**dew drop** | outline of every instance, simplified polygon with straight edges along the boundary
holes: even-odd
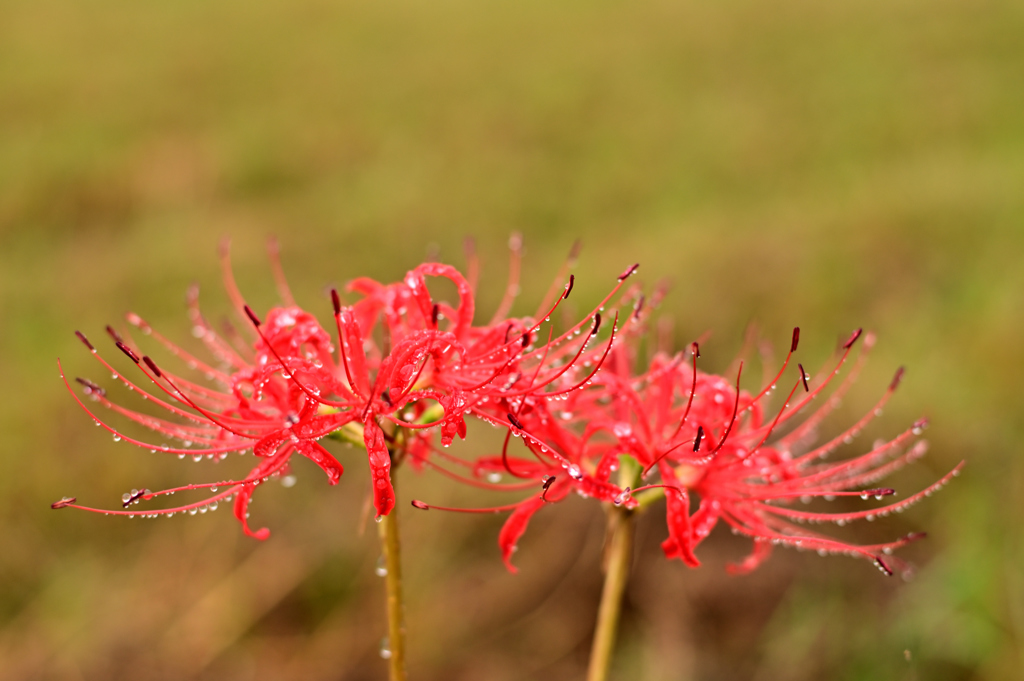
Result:
[[[375,574],[379,577],[385,577],[388,573],[385,557],[382,554],[378,559],[375,568]]]

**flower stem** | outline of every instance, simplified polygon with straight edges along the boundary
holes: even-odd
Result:
[[[406,681],[404,603],[403,599],[399,529],[396,507],[377,524],[386,570],[385,580],[386,590],[386,606],[388,622],[389,677],[390,681]]]
[[[621,612],[622,599],[628,579],[632,559],[634,527],[634,513],[629,509],[611,505],[608,509],[608,520],[606,532],[605,577],[586,681],[606,681],[614,648],[616,635]]]

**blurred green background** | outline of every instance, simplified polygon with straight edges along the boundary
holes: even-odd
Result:
[[[674,288],[659,312],[672,318],[678,347],[710,328],[704,366],[724,371],[752,320],[780,347],[800,324],[805,362],[823,363],[838,336],[864,325],[880,335],[873,359],[828,433],[867,411],[899,364],[908,365],[908,379],[878,425],[843,454],[861,452],[875,435],[893,435],[922,413],[932,417],[930,456],[892,479],[902,493],[925,486],[964,457],[969,465],[956,483],[905,515],[835,534],[867,542],[927,528],[931,538],[903,552],[921,568],[912,583],[883,578],[869,563],[781,551],[751,577],[728,578],[722,567],[748,547],[720,529],[699,551],[706,565],[696,571],[662,559],[663,513],[644,516],[615,672],[620,680],[1014,679],[1024,667],[1023,401],[1024,357],[1024,4],[998,1],[732,2],[329,2],[317,0],[149,3],[4,0],[0,5],[0,447],[0,677],[7,679],[382,679],[383,586],[372,570],[379,553],[372,526],[364,533],[365,456],[337,448],[348,473],[336,489],[300,461],[295,488],[270,485],[257,494],[253,517],[275,532],[266,544],[244,538],[229,512],[142,522],[48,509],[64,494],[109,507],[126,489],[211,480],[247,470],[244,464],[178,461],[112,442],[75,406],[56,376],[58,355],[72,373],[110,382],[71,334],[77,327],[95,338],[132,308],[172,338],[190,342],[183,291],[200,281],[211,319],[228,311],[215,260],[219,236],[233,236],[237,277],[257,310],[276,302],[262,244],[276,232],[293,290],[308,309],[329,312],[324,287],[362,274],[392,281],[430,254],[461,265],[461,240],[473,234],[482,253],[481,318],[489,317],[504,287],[507,237],[519,229],[527,244],[520,314],[531,313],[576,237],[584,239],[575,303],[595,301],[624,266],[639,260],[647,284],[670,277]],[[413,680],[580,678],[600,588],[601,511],[576,498],[537,516],[518,553],[519,575],[505,573],[495,542],[502,518],[414,513],[402,506]],[[402,493],[443,503],[472,497],[436,478],[400,474]]]

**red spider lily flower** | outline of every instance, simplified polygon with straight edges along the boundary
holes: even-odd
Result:
[[[586,320],[536,348],[540,328],[572,290],[572,277],[561,290],[556,283],[537,317],[505,320],[502,315],[486,327],[473,327],[475,274],[468,279],[450,266],[430,262],[414,269],[399,283],[387,285],[359,278],[349,288],[363,298],[346,307],[336,291],[331,292],[338,341],[336,350],[330,336],[310,314],[295,306],[275,256],[271,261],[285,307],[272,308],[262,321],[245,302],[231,275],[227,249],[221,251],[225,286],[241,319],[248,323],[241,333],[230,326],[220,335],[208,324],[199,309],[197,290],[190,291],[189,306],[194,335],[202,340],[218,367],[203,362],[157,333],[136,314],[128,314],[128,324],[151,337],[212,384],[203,384],[172,373],[149,357],[129,338],[107,327],[118,349],[138,365],[151,387],[147,389],[118,374],[82,334],[78,334],[99,362],[126,386],[170,414],[172,419],[151,416],[111,402],[101,387],[85,379],[78,379],[88,396],[106,408],[164,436],[182,441],[183,446],[155,445],[127,436],[107,423],[75,395],[82,408],[115,437],[156,451],[211,458],[251,449],[261,463],[245,478],[153,492],[134,490],[124,496],[125,507],[182,490],[227,488],[215,495],[189,505],[142,513],[126,510],[110,513],[149,516],[202,512],[234,497],[235,513],[247,534],[263,539],[270,534],[265,528],[253,533],[246,522],[251,495],[258,484],[286,471],[291,455],[297,452],[319,464],[334,485],[342,473],[342,466],[317,441],[346,427],[362,435],[371,468],[373,498],[378,517],[388,514],[396,503],[390,475],[395,427],[404,429],[411,461],[460,477],[429,461],[436,430],[444,447],[466,434],[465,416],[484,416],[546,395],[559,396],[580,388],[588,378],[579,366],[596,360],[590,378],[609,352],[585,351],[600,326],[600,312],[594,310],[594,327],[581,342],[575,340]],[[426,277],[447,277],[459,293],[456,305],[433,301],[426,285]],[[507,308],[518,286],[513,275],[501,308]],[[518,272],[518,244],[514,241],[512,271]],[[601,304],[616,294],[632,268]],[[64,500],[57,507],[87,508]],[[430,401],[440,406],[440,415],[429,407]],[[253,341],[241,339],[247,329]]]
[[[785,435],[769,443],[776,429],[791,421],[835,379],[861,334],[858,330],[843,346],[840,359],[813,382],[800,365],[799,376],[781,411],[768,420],[761,403],[782,376],[798,346],[799,329],[794,330],[790,353],[779,373],[756,395],[751,395],[724,378],[703,373],[695,368],[700,349],[694,343],[687,357],[657,355],[646,373],[633,376],[630,344],[620,344],[612,359],[586,390],[573,393],[563,405],[538,403],[512,423],[534,453],[547,448],[572,463],[566,471],[520,458],[483,458],[476,464],[483,471],[503,469],[517,476],[544,483],[544,493],[508,507],[514,510],[498,538],[507,566],[509,559],[532,514],[549,502],[560,501],[570,490],[618,505],[635,506],[646,490],[664,489],[669,536],[662,545],[666,555],[693,567],[700,565],[694,550],[720,520],[755,541],[752,554],[728,570],[737,574],[757,568],[776,544],[816,550],[823,554],[840,553],[872,559],[888,575],[906,564],[888,556],[896,549],[925,535],[918,532],[894,541],[870,545],[849,544],[805,528],[804,523],[833,522],[840,525],[859,519],[871,520],[901,511],[942,487],[961,470],[962,463],[928,488],[897,503],[858,512],[813,512],[792,508],[792,502],[851,496],[884,498],[896,494],[891,488],[869,487],[887,475],[924,455],[926,442],[911,443],[927,424],[923,419],[888,442],[879,442],[866,454],[834,464],[823,460],[842,444],[850,442],[881,410],[900,382],[902,368],[874,409],[845,432],[815,449],[809,446],[819,425],[854,381],[865,355],[824,404]],[[617,487],[610,479],[626,454],[639,463],[645,476],[658,471],[662,481],[633,489]],[[700,498],[698,510],[690,514],[690,495]]]
[[[797,377],[780,410],[768,420],[759,401],[775,387],[797,347],[800,332],[797,328],[783,369],[754,397],[741,391],[722,378],[712,377],[696,370],[697,347],[690,355],[694,365],[678,362],[676,399],[662,387],[651,390],[647,401],[661,401],[659,412],[667,417],[666,422],[647,422],[652,433],[675,433],[669,441],[654,439],[654,447],[633,450],[647,469],[657,466],[665,486],[669,537],[662,545],[667,557],[678,558],[691,567],[700,565],[693,551],[721,519],[737,533],[754,539],[754,551],[740,563],[729,566],[730,573],[745,573],[757,567],[770,553],[773,544],[815,550],[823,554],[843,554],[871,559],[888,575],[907,564],[888,555],[898,548],[925,535],[918,532],[885,544],[859,545],[840,541],[806,528],[800,524],[830,522],[842,525],[858,518],[871,520],[901,511],[937,491],[961,470],[962,463],[924,490],[893,504],[849,513],[796,510],[790,506],[796,501],[829,500],[844,496],[880,499],[897,494],[892,488],[871,487],[881,479],[926,453],[926,441],[914,441],[928,423],[923,419],[890,440],[877,442],[868,453],[843,461],[826,464],[825,459],[844,443],[849,443],[880,413],[898,386],[904,373],[901,367],[875,407],[846,431],[821,445],[811,447],[819,423],[836,407],[858,373],[860,362],[825,403],[785,435],[769,443],[776,428],[791,421],[827,388],[845,363],[861,333],[859,329],[842,345],[839,360],[812,382],[800,364]],[[701,502],[691,516],[688,496],[694,492]],[[870,334],[863,343],[869,349],[875,341]]]
[[[190,485],[158,491],[133,490],[121,499],[126,510],[101,510],[58,501],[59,507],[68,506],[111,514],[148,517],[203,512],[234,499],[234,511],[246,534],[263,540],[270,535],[266,527],[254,532],[248,527],[248,507],[256,486],[287,471],[290,458],[296,452],[310,459],[326,472],[330,484],[336,484],[343,472],[341,464],[317,441],[356,418],[351,412],[321,413],[320,405],[298,386],[300,381],[328,394],[343,393],[347,388],[333,376],[329,337],[312,316],[293,306],[271,310],[253,351],[236,348],[215,333],[199,314],[196,290],[189,295],[195,333],[227,369],[214,368],[167,340],[134,313],[127,315],[128,322],[145,335],[149,335],[194,370],[203,373],[211,385],[203,385],[161,368],[129,339],[108,328],[117,348],[136,363],[151,387],[133,381],[117,372],[82,333],[75,332],[93,355],[119,382],[179,420],[156,417],[111,402],[102,388],[88,379],[77,378],[87,396],[98,404],[165,437],[181,442],[181,446],[150,443],[128,436],[107,423],[75,394],[60,368],[62,378],[78,404],[118,441],[123,440],[159,452],[222,460],[231,452],[244,453],[250,449],[261,462],[242,479]],[[193,489],[209,489],[214,495],[182,506],[142,512],[126,509],[142,501]]]

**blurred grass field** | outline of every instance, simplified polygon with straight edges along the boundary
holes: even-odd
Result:
[[[0,676],[4,679],[382,679],[386,673],[376,651],[384,628],[375,536],[362,532],[366,457],[338,448],[348,472],[336,489],[301,463],[297,487],[260,490],[253,512],[275,532],[266,544],[245,539],[228,511],[187,519],[129,521],[48,509],[62,494],[109,506],[125,489],[221,478],[227,465],[169,460],[109,440],[74,404],[57,378],[57,356],[72,374],[105,379],[71,333],[77,328],[96,338],[130,308],[175,340],[189,337],[183,291],[198,280],[212,318],[228,311],[217,270],[217,241],[232,236],[236,275],[257,310],[276,303],[262,247],[268,233],[279,235],[285,269],[301,305],[328,313],[325,286],[363,275],[392,281],[431,253],[460,266],[462,237],[475,236],[485,263],[480,294],[481,318],[494,309],[504,287],[506,239],[521,230],[528,246],[519,314],[531,313],[576,237],[584,239],[575,302],[596,301],[623,267],[637,260],[648,285],[669,277],[674,288],[659,312],[672,318],[678,347],[712,328],[703,352],[708,369],[725,370],[752,320],[780,347],[800,324],[806,361],[823,362],[839,336],[860,325],[880,335],[873,359],[830,428],[838,429],[869,409],[899,364],[909,375],[876,430],[893,435],[923,413],[932,418],[930,457],[892,479],[903,494],[924,486],[965,457],[969,465],[956,483],[903,516],[836,534],[866,540],[926,528],[931,538],[904,552],[921,570],[909,584],[885,579],[867,563],[782,551],[750,577],[729,578],[721,568],[747,548],[721,530],[699,551],[706,564],[697,571],[662,559],[663,514],[644,516],[616,669],[620,680],[1013,680],[1024,666],[1024,470],[1019,443],[1024,435],[1024,189],[1024,4],[998,1],[734,2],[361,2],[282,1],[149,3],[4,0],[0,5],[0,306],[0,458]],[[538,515],[517,554],[520,575],[506,574],[495,543],[501,519],[403,512],[412,679],[507,681],[581,676],[598,597],[602,516],[597,506],[575,499]],[[465,501],[469,493],[405,470],[402,495]]]

